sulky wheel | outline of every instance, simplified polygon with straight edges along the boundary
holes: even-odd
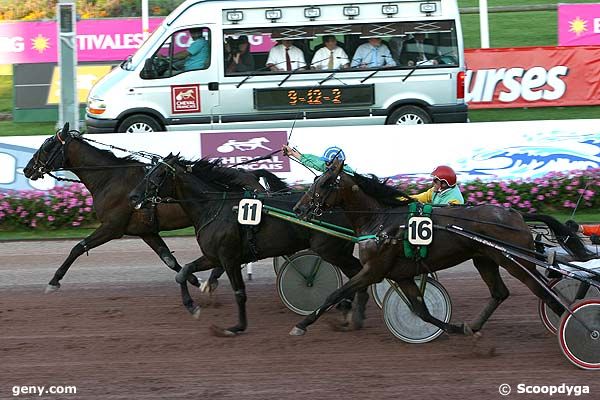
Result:
[[[573,315],[565,312],[561,320],[558,336],[559,344],[564,354],[570,362],[583,369],[592,370],[600,370],[600,299],[585,299],[576,303],[572,308]]]
[[[561,279],[553,279],[548,284],[549,288],[564,298],[568,304],[574,303],[576,295],[581,283],[577,280],[566,278]],[[540,299],[538,303],[538,311],[541,321],[549,332],[556,334],[561,318]],[[584,299],[600,297],[600,291],[591,285],[586,293]]]
[[[384,298],[383,305],[384,320],[388,328],[393,335],[402,340],[409,343],[425,343],[433,340],[444,332],[436,326],[423,321],[420,317],[413,313],[408,305],[400,296],[396,291],[392,289],[387,292]],[[447,323],[451,318],[452,307],[450,298],[447,292],[439,282],[428,277],[424,297],[425,303],[431,315],[436,318]]]
[[[273,267],[276,275],[278,275],[280,270],[282,266],[286,261],[286,260],[283,256],[279,256],[277,257],[273,257]]]
[[[373,299],[379,308],[383,308],[383,300],[387,292],[390,288],[390,285],[386,279],[385,279],[380,282],[372,285],[370,287],[371,294]],[[427,275],[433,279],[438,280],[437,272],[433,272]]]
[[[283,303],[287,308],[296,313],[302,315],[307,315],[323,304],[328,295],[342,286],[342,277],[338,268],[323,260],[315,253],[308,251],[302,251],[291,256],[281,267],[277,276],[277,287],[279,295]]]

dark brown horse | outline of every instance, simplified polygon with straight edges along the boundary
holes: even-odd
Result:
[[[163,240],[159,235],[159,231],[184,228],[191,225],[191,221],[178,204],[159,204],[153,209],[135,210],[130,204],[128,196],[130,191],[142,180],[146,172],[147,165],[128,157],[122,158],[117,157],[110,151],[98,149],[90,144],[76,131],[70,131],[67,123],[60,132],[46,140],[37,151],[24,169],[25,176],[33,180],[41,178],[44,174],[61,169],[72,171],[77,176],[90,192],[94,200],[93,204],[100,226],[90,235],[74,246],[67,258],[57,270],[47,286],[46,292],[57,291],[60,287],[60,281],[77,258],[84,253],[109,241],[128,235],[138,236],[148,244],[168,267],[176,272],[180,271],[181,267]],[[265,191],[254,174],[240,172],[235,175],[242,180],[249,190]],[[195,286],[200,286],[196,276],[190,275],[188,281]],[[190,297],[186,304],[193,304]],[[187,307],[190,312],[194,311],[193,307]]]
[[[359,249],[363,270],[329,296],[323,305],[294,327],[289,334],[300,335],[326,311],[340,299],[387,277],[395,281],[407,296],[413,311],[425,321],[433,324],[446,332],[470,334],[479,331],[498,306],[510,295],[498,271],[500,265],[527,286],[553,310],[560,315],[565,310],[545,289],[540,282],[545,282],[545,278],[537,272],[534,264],[517,258],[522,267],[494,248],[451,232],[447,227],[454,224],[468,231],[496,240],[521,251],[533,251],[534,244],[531,232],[520,213],[514,210],[491,205],[473,206],[449,206],[434,208],[431,216],[434,226],[434,237],[425,260],[415,261],[405,256],[402,241],[410,201],[408,195],[382,183],[375,177],[348,174],[343,171],[343,163],[335,160],[329,169],[318,178],[294,208],[300,216],[308,216],[314,211],[342,207],[358,236],[375,234],[378,238],[359,243]],[[452,267],[471,259],[490,291],[491,298],[478,317],[470,324],[454,325],[438,320],[431,315],[413,278],[418,275]]]
[[[219,330],[218,334],[233,335],[243,332],[247,327],[245,286],[241,273],[240,265],[254,260],[291,254],[304,249],[310,248],[331,264],[338,266],[346,276],[351,277],[361,270],[361,263],[353,254],[354,244],[265,214],[256,228],[241,226],[233,210],[244,196],[243,188],[235,178],[229,178],[225,181],[219,177],[222,171],[212,169],[213,164],[205,160],[192,162],[170,155],[154,167],[131,193],[130,198],[133,205],[137,206],[144,203],[151,197],[172,198],[179,202],[194,224],[197,240],[204,256],[193,262],[185,265],[177,275],[178,282],[184,282],[189,273],[205,270],[217,265],[224,267],[234,291],[238,309],[238,323],[230,328]],[[290,211],[303,194],[297,193],[279,193],[260,197],[264,204]],[[364,287],[356,297],[356,308],[349,316],[354,327],[360,327],[364,318],[364,309],[368,296]],[[347,226],[348,220],[342,215],[337,215],[326,222]],[[339,303],[350,298],[340,298]],[[227,183],[229,187],[224,189],[223,183]]]

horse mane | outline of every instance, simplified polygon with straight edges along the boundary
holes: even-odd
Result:
[[[77,136],[73,136],[74,139],[78,139],[81,143],[88,146],[98,152],[101,157],[106,159],[106,161],[120,165],[125,164],[139,164],[139,166],[144,166],[145,164],[141,162],[132,155],[130,155],[123,157],[117,157],[112,151],[96,147],[87,142],[84,138]]]
[[[368,176],[358,174],[354,174],[352,177],[357,185],[368,195],[374,198],[383,204],[394,207],[399,206],[403,206],[408,204],[414,202],[408,194],[384,183],[382,183],[378,177],[372,174]]]
[[[191,173],[197,178],[207,183],[218,187],[227,191],[244,191],[247,184],[248,176],[243,172],[233,168],[223,167],[219,159],[211,161],[206,158],[202,158],[194,161],[185,159],[177,155],[176,162],[181,168],[189,168],[191,165]]]

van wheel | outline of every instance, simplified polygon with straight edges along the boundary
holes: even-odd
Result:
[[[119,125],[118,132],[129,133],[143,133],[150,132],[163,131],[163,129],[159,123],[153,118],[147,115],[140,114],[136,114],[126,118],[123,122]]]
[[[392,112],[388,119],[386,123],[389,124],[410,125],[427,124],[432,122],[431,118],[428,113],[421,108],[416,106],[409,105],[407,106],[403,106],[399,108]]]

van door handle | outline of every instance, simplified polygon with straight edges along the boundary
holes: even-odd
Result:
[[[208,86],[209,91],[217,91],[219,87],[219,83],[217,82],[210,82],[209,81]]]

